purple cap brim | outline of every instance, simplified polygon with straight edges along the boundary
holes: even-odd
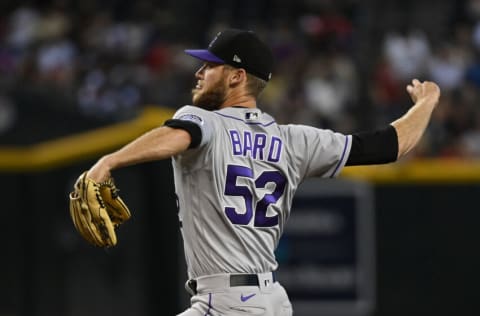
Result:
[[[185,53],[201,60],[209,62],[220,63],[225,63],[225,61],[219,58],[206,49],[187,49],[189,50],[184,50]]]

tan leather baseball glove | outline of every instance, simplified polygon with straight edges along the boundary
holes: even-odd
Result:
[[[127,206],[119,196],[112,177],[103,183],[98,183],[86,177],[87,171],[84,171],[80,176],[74,185],[74,191],[69,194],[69,206],[71,218],[76,229],[82,237],[92,244],[99,247],[111,247],[116,245],[117,239],[115,228],[130,218],[131,214]]]

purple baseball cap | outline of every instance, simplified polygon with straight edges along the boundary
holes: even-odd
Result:
[[[266,81],[270,81],[273,64],[273,55],[269,47],[259,39],[254,32],[236,29],[228,29],[218,33],[210,43],[207,49],[188,49],[184,52],[203,61],[216,63],[227,64],[237,68],[243,68],[249,73]]]

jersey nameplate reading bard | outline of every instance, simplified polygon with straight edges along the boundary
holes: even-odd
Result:
[[[283,143],[281,138],[275,136],[262,133],[256,133],[246,130],[242,131],[234,130],[229,130],[232,147],[232,154],[235,156],[242,156],[260,160],[266,160],[270,162],[279,162],[281,156]]]

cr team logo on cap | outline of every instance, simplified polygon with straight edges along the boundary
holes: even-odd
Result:
[[[218,32],[216,36],[213,38],[208,47],[209,48],[211,48],[214,44],[218,38],[221,34],[223,32]]]

